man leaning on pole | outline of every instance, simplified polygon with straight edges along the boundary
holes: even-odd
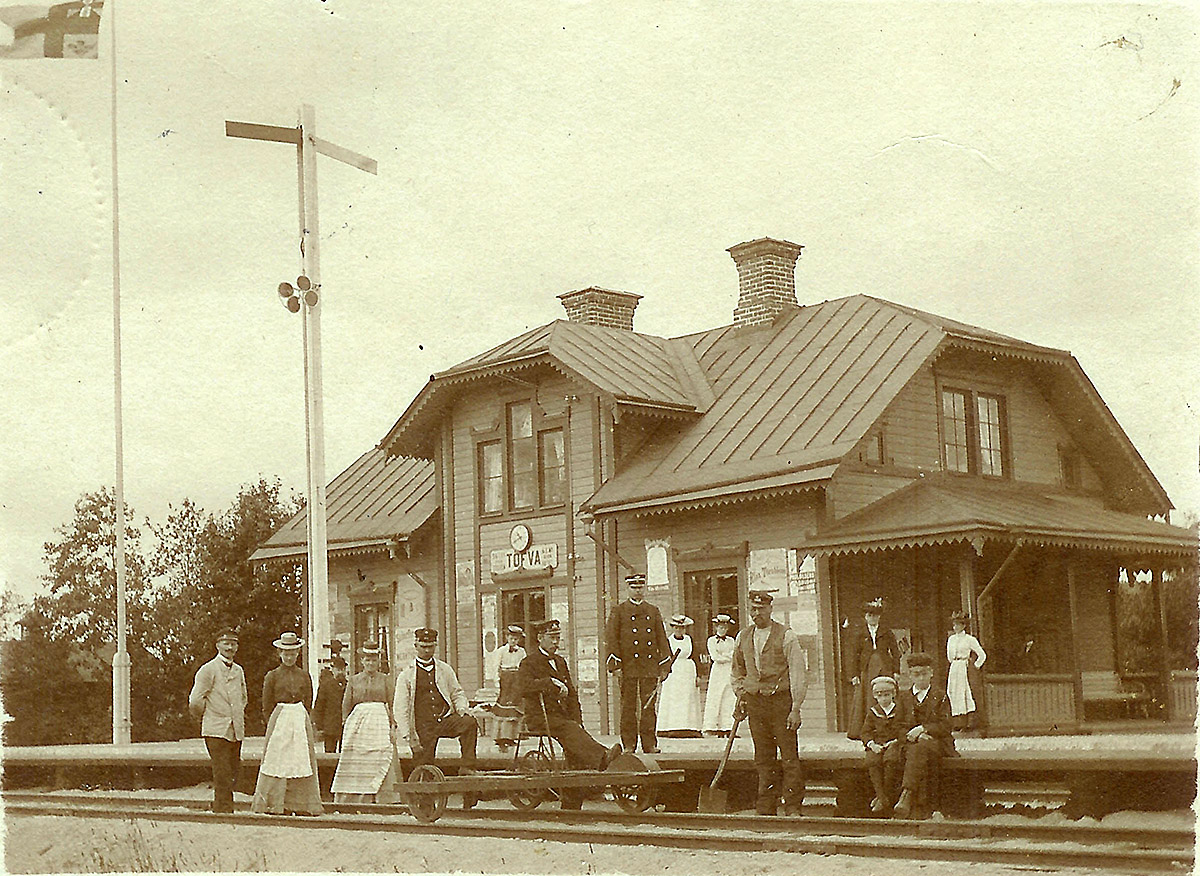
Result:
[[[731,669],[731,682],[747,717],[754,746],[754,760],[758,778],[757,813],[775,816],[782,796],[783,814],[801,815],[805,789],[804,767],[799,759],[797,732],[801,724],[801,706],[807,691],[806,656],[794,631],[771,619],[773,597],[769,591],[750,591],[748,599],[752,624],[738,633]]]

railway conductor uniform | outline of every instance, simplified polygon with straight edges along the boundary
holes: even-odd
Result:
[[[607,667],[609,672],[620,671],[620,728],[621,742],[625,750],[635,751],[639,737],[645,753],[657,753],[657,710],[658,683],[673,658],[659,607],[644,601],[645,575],[630,575],[625,578],[630,597],[616,606],[609,616],[606,627]]]
[[[189,709],[194,715],[201,716],[201,732],[212,763],[214,800],[213,812],[233,813],[233,788],[236,783],[240,765],[240,752],[245,733],[245,710],[247,706],[247,690],[243,668],[233,660],[238,648],[238,634],[231,629],[220,633],[216,641],[217,655],[198,669],[189,698]]]

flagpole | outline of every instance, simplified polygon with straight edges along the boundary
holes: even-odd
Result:
[[[130,688],[130,657],[127,651],[125,519],[123,464],[122,373],[121,341],[117,123],[117,70],[116,55],[115,0],[104,0],[103,15],[107,18],[110,36],[111,84],[111,148],[113,315],[115,459],[116,470],[115,493],[117,636],[117,648],[113,661],[113,744],[123,745],[131,743]]]

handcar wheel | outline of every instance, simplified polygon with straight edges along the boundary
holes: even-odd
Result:
[[[529,811],[538,807],[541,803],[549,798],[548,791],[541,789],[533,789],[526,791],[512,791],[508,796],[510,803],[516,808],[523,811]],[[551,770],[550,760],[542,751],[534,750],[528,752],[519,759],[518,768],[522,773],[536,773],[547,772]]]
[[[644,783],[643,785],[611,786],[610,791],[614,801],[623,811],[633,814],[644,813],[654,806],[656,801],[656,787]],[[629,751],[620,755],[607,766],[608,771],[626,771],[633,772],[658,770],[657,763],[650,757],[635,755]]]
[[[433,823],[443,814],[447,806],[448,793],[409,793],[407,797],[407,804],[410,812],[420,823]],[[422,765],[413,769],[405,784],[409,784],[445,781],[445,775],[438,767],[431,765]]]

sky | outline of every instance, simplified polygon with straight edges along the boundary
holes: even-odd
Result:
[[[225,119],[294,126],[302,102],[315,107],[317,136],[379,160],[377,177],[322,156],[319,166],[326,454],[329,479],[381,439],[430,374],[564,313],[555,295],[592,285],[641,293],[635,328],[670,337],[729,323],[738,291],[729,245],[767,235],[804,244],[795,282],[801,305],[863,292],[1073,353],[1182,514],[1200,514],[1197,165],[1197,13],[1189,5],[721,2],[400,2],[392,0],[210,0],[202,4],[117,0],[117,122],[126,499],[139,519],[160,518],[187,496],[211,512],[227,508],[241,484],[266,476],[302,491],[305,479],[301,319],[281,307],[275,288],[299,273],[296,168],[292,146],[225,138]],[[100,60],[0,61],[0,585],[31,595],[43,573],[42,544],[70,519],[78,496],[114,482],[111,220],[111,101],[106,33]]]

